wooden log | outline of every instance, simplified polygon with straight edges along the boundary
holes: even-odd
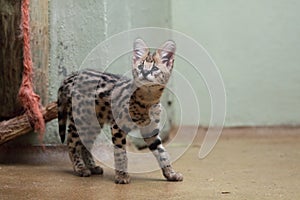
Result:
[[[20,22],[21,24],[21,0],[0,0],[0,97],[0,121],[7,120],[20,115],[24,110],[22,106],[18,100],[18,93],[20,85],[22,81],[23,63],[22,48],[23,50],[23,41],[21,35]]]
[[[9,120],[0,122],[0,145],[5,143],[19,136],[24,135],[28,133],[33,131],[33,127],[29,120],[28,116],[25,114],[16,117]],[[42,112],[45,122],[48,122],[56,118],[57,118],[57,102],[53,102],[48,104],[45,108],[43,108]]]

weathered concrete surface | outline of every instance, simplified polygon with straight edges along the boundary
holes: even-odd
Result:
[[[46,152],[43,156],[38,156],[32,152],[30,156],[36,160],[18,161],[11,159],[15,163],[9,164],[0,159],[0,199],[133,199],[229,199],[252,199],[300,199],[299,187],[300,181],[300,128],[277,128],[273,129],[259,128],[253,129],[226,129],[211,155],[200,161],[197,156],[203,136],[203,130],[199,130],[199,136],[189,149],[174,165],[176,169],[184,174],[184,181],[177,183],[164,181],[159,171],[143,174],[132,174],[132,181],[130,185],[116,185],[113,181],[113,169],[105,168],[104,175],[87,178],[74,177],[66,152],[62,151],[55,153]]]
[[[119,65],[117,67],[107,66],[109,64],[107,59],[100,60],[97,66],[81,66],[82,62],[97,45],[114,35],[121,32],[135,28],[148,27],[156,27],[171,28],[171,4],[170,0],[161,1],[157,0],[152,1],[144,0],[118,0],[114,1],[106,0],[91,1],[73,0],[49,0],[50,51],[49,84],[48,88],[49,101],[55,101],[57,97],[57,91],[60,84],[64,77],[74,71],[85,68],[95,68],[102,71],[108,67],[110,69],[105,71],[121,74],[131,69],[131,55],[125,56],[115,60]],[[51,134],[45,134],[45,142],[48,144],[60,143],[58,137],[57,121],[55,120],[47,124],[47,132]],[[102,53],[108,57],[111,53],[108,48]],[[129,41],[132,45],[134,41]],[[32,138],[31,143],[34,143]]]

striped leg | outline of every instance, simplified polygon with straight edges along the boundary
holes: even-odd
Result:
[[[83,145],[82,150],[82,155],[84,162],[86,166],[91,172],[91,174],[99,174],[99,175],[103,174],[103,169],[99,166],[97,166],[92,155],[89,150],[85,147]]]
[[[69,151],[69,156],[73,166],[74,172],[79,176],[81,176],[86,177],[91,175],[91,171],[87,168],[84,162],[82,155],[82,150],[84,147],[80,139],[75,126],[73,120],[70,120],[70,122],[68,132],[67,144]]]
[[[184,176],[180,173],[175,172],[171,165],[169,155],[163,146],[161,140],[159,136],[159,131],[158,127],[151,129],[153,131],[149,131],[149,128],[141,130],[142,135],[144,138],[144,140],[148,146],[148,147],[156,158],[158,162],[164,176],[168,181],[182,181]]]
[[[99,126],[91,126],[93,125],[86,126],[82,123],[82,119],[78,118],[74,121],[72,113],[72,109],[71,107],[69,117],[70,121],[69,125],[68,134],[67,144],[69,149],[69,155],[72,162],[75,173],[80,176],[86,177],[92,174],[103,174],[103,169],[95,164],[93,157],[90,152],[92,148],[95,139],[99,130]],[[74,107],[76,111],[76,107],[74,106]],[[80,137],[78,136],[80,132]]]
[[[95,126],[92,125],[84,127],[79,126],[78,129],[80,132],[81,133],[80,138],[84,146],[82,148],[82,157],[84,162],[86,166],[91,172],[91,174],[103,174],[103,169],[99,166],[97,166],[91,153],[93,146],[97,136],[100,131],[99,130],[100,127],[97,125]]]
[[[126,133],[119,128],[116,123],[112,123],[111,129],[112,137],[112,141],[114,145],[114,150],[115,170],[115,183],[118,184],[128,184],[130,181],[130,177],[127,170],[127,165],[128,161],[126,151]]]

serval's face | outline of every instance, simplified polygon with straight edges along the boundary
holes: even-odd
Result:
[[[174,55],[176,47],[175,43],[172,41],[168,41],[166,42],[152,54],[151,54],[149,49],[145,43],[141,39],[137,39],[134,44],[133,67],[133,75],[135,83],[139,85],[157,85],[157,84],[165,86],[169,79],[173,66],[174,59]]]

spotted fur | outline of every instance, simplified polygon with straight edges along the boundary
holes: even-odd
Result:
[[[99,125],[110,124],[111,126],[112,141],[114,145],[115,171],[115,183],[124,184],[131,182],[127,170],[126,141],[126,136],[128,132],[134,129],[140,129],[142,135],[146,143],[156,158],[166,179],[170,181],[179,181],[183,180],[183,176],[179,173],[175,172],[171,166],[169,156],[162,144],[161,140],[159,136],[160,109],[160,98],[165,87],[170,77],[173,66],[175,49],[176,47],[174,41],[168,41],[164,44],[151,55],[149,49],[141,39],[137,39],[134,43],[133,56],[133,80],[113,74],[100,72],[93,70],[85,70],[73,73],[64,80],[58,92],[58,110],[59,132],[61,140],[64,143],[67,120],[68,122],[67,144],[69,151],[69,155],[72,162],[75,173],[80,176],[89,176],[92,174],[103,174],[103,169],[95,164],[94,160],[89,150],[90,150],[99,131]],[[97,121],[94,122],[93,115],[96,111]]]

